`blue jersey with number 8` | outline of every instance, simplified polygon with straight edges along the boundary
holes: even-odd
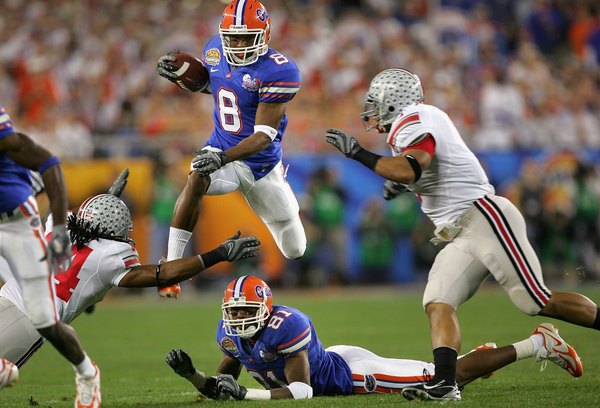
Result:
[[[338,354],[326,351],[319,340],[311,320],[308,316],[296,309],[280,305],[275,305],[267,324],[254,339],[244,339],[226,334],[221,320],[217,329],[217,341],[220,347],[225,354],[240,361],[248,372],[252,376],[267,389],[284,387],[287,383],[284,372],[285,362],[287,357],[307,348],[310,367],[310,379],[314,395],[346,395],[352,393],[352,377],[350,369],[346,363]]]
[[[223,54],[220,36],[215,36],[206,44],[202,57],[209,73],[211,88],[215,106],[213,116],[215,126],[207,145],[226,150],[236,145],[243,139],[254,133],[255,117],[259,103],[282,103],[290,101],[300,89],[301,83],[300,71],[292,59],[271,49],[254,63],[247,66],[233,67],[228,64]],[[284,115],[278,128],[278,133],[275,139],[266,149],[243,160],[251,167],[256,179],[264,177],[282,158],[281,143],[287,124],[287,116]]]

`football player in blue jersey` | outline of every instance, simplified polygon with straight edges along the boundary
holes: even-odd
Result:
[[[68,265],[70,261],[71,249],[65,225],[67,212],[67,195],[59,159],[24,135],[15,131],[12,121],[2,105],[0,105],[0,256],[6,260],[11,273],[22,288],[24,305],[27,315],[33,326],[41,335],[48,339],[63,356],[72,363],[75,369],[77,390],[76,407],[100,407],[100,371],[83,350],[73,329],[59,320],[55,304],[55,296],[51,282],[51,274],[59,272],[59,264]],[[32,181],[29,170],[35,170],[41,174],[55,222],[50,240],[45,242],[42,225],[32,187]]]
[[[240,190],[251,207],[267,226],[283,255],[289,259],[301,258],[306,248],[306,235],[300,219],[298,202],[286,179],[286,170],[283,165],[281,142],[287,126],[286,107],[301,87],[300,72],[293,59],[268,47],[271,23],[267,9],[257,0],[233,0],[226,7],[219,28],[219,34],[209,40],[200,58],[209,71],[209,86],[204,92],[211,92],[214,100],[214,128],[208,140],[193,160],[187,182],[175,205],[169,237],[167,260],[177,259],[181,257],[198,219],[200,200],[204,195],[221,195]],[[172,52],[161,57],[157,68],[159,74],[177,84],[177,67],[170,63],[176,60]],[[161,296],[176,297],[180,287],[161,289]]]
[[[400,392],[406,387],[427,383],[435,373],[435,366],[431,363],[414,360],[385,358],[360,347],[343,345],[332,346],[326,349],[322,346],[310,317],[295,308],[273,304],[271,289],[265,282],[255,276],[243,276],[232,281],[225,290],[222,308],[223,318],[217,323],[217,342],[224,356],[217,369],[217,375],[209,377],[195,368],[190,357],[179,348],[168,352],[166,360],[176,373],[188,380],[205,396],[215,399],[233,398],[238,400],[301,399],[319,396],[348,395],[354,393],[381,393]],[[487,377],[497,370],[522,358],[534,357],[537,361],[550,360],[568,371],[570,367],[564,357],[567,353],[581,364],[575,350],[562,339],[552,324],[542,323],[528,338],[508,346],[498,347],[492,343],[486,343],[458,359],[457,380],[460,388],[480,377]],[[262,385],[264,389],[247,388],[237,383],[242,367]]]

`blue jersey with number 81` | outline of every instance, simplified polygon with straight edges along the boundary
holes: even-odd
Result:
[[[254,339],[244,339],[226,334],[221,319],[217,329],[217,341],[220,347],[225,354],[240,361],[245,367],[249,374],[253,377],[267,389],[284,387],[287,383],[284,372],[285,362],[287,357],[307,348],[310,367],[310,379],[314,395],[346,395],[352,393],[352,381],[351,372],[347,364],[339,355],[325,350],[318,338],[311,320],[308,316],[296,309],[280,305],[275,305],[267,324]]]
[[[210,83],[215,106],[213,116],[215,126],[207,145],[226,150],[236,145],[243,139],[254,133],[255,117],[259,103],[282,103],[290,101],[300,89],[301,83],[300,71],[292,59],[271,49],[253,64],[236,68],[229,65],[223,54],[220,36],[214,36],[205,46],[202,58],[209,72]],[[251,167],[256,179],[264,177],[282,158],[281,143],[287,124],[287,116],[284,115],[278,128],[278,133],[275,139],[266,149],[243,160]]]

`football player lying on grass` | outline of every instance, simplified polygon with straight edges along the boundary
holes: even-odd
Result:
[[[239,232],[216,248],[203,254],[162,263],[141,265],[135,244],[128,235],[132,229],[132,221],[128,206],[117,197],[125,186],[125,180],[115,193],[114,185],[108,192],[113,194],[101,194],[87,198],[75,213],[69,214],[67,227],[72,245],[72,262],[66,271],[54,277],[57,307],[61,321],[69,323],[89,307],[101,301],[109,290],[115,286],[131,288],[160,287],[171,285],[192,278],[207,268],[224,261],[233,261],[255,256],[261,244],[256,237],[241,237]],[[13,280],[6,283],[0,290],[0,357],[13,362],[20,368],[45,341],[31,324],[24,313],[23,298],[19,285]],[[50,218],[45,231],[52,231]]]
[[[296,309],[281,305],[273,305],[271,290],[265,282],[254,276],[243,276],[231,282],[225,291],[222,307],[223,317],[217,324],[217,342],[224,354],[215,376],[208,376],[195,369],[191,359],[183,350],[175,349],[168,353],[166,361],[176,373],[188,380],[205,396],[215,399],[233,398],[238,400],[299,399],[319,396],[346,395],[356,393],[379,393],[402,392],[403,388],[427,382],[435,373],[435,366],[431,363],[414,360],[385,358],[360,347],[339,345],[324,349],[309,316]],[[497,370],[518,360],[531,357],[539,361],[551,360],[574,376],[580,376],[582,372],[581,362],[575,350],[560,337],[556,328],[548,322],[538,326],[528,338],[513,344],[497,348],[495,344],[488,343],[475,349],[458,359],[457,368],[457,380],[460,388],[480,377],[487,377]],[[265,389],[246,388],[236,382],[243,366]]]

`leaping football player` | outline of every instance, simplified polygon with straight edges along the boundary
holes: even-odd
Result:
[[[222,318],[217,325],[217,343],[224,355],[215,376],[208,376],[196,369],[190,357],[183,350],[175,349],[168,353],[166,361],[176,373],[185,378],[205,396],[214,399],[258,400],[281,399],[304,399],[319,396],[401,392],[406,387],[424,384],[435,375],[435,364],[422,361],[381,357],[361,347],[340,345],[323,348],[310,317],[297,309],[281,305],[274,305],[271,290],[265,282],[255,276],[243,276],[232,281],[225,290],[222,306]],[[495,371],[520,359],[533,357],[538,361],[552,361],[573,375],[581,372],[581,362],[575,350],[558,335],[558,330],[549,322],[538,326],[528,338],[511,345],[497,347],[493,342],[480,346],[458,359],[457,380],[460,388],[480,377],[487,377]],[[262,385],[264,389],[247,388],[237,382],[242,367]]]
[[[233,0],[226,6],[219,28],[219,34],[209,40],[204,49],[201,59],[209,71],[210,86],[203,92],[211,92],[214,100],[214,129],[209,138],[193,160],[186,184],[175,205],[169,237],[167,260],[180,259],[198,219],[200,201],[204,195],[222,195],[238,190],[244,195],[249,205],[266,225],[283,255],[288,259],[301,258],[306,248],[306,235],[300,219],[298,202],[286,179],[286,171],[282,163],[282,142],[287,125],[286,107],[301,87],[301,77],[298,67],[291,58],[269,47],[271,20],[266,8],[257,0]],[[158,74],[175,83],[178,79],[177,67],[171,63],[176,61],[173,51],[161,57],[158,63]],[[164,297],[177,297],[181,287],[177,286],[163,288],[158,292]]]

